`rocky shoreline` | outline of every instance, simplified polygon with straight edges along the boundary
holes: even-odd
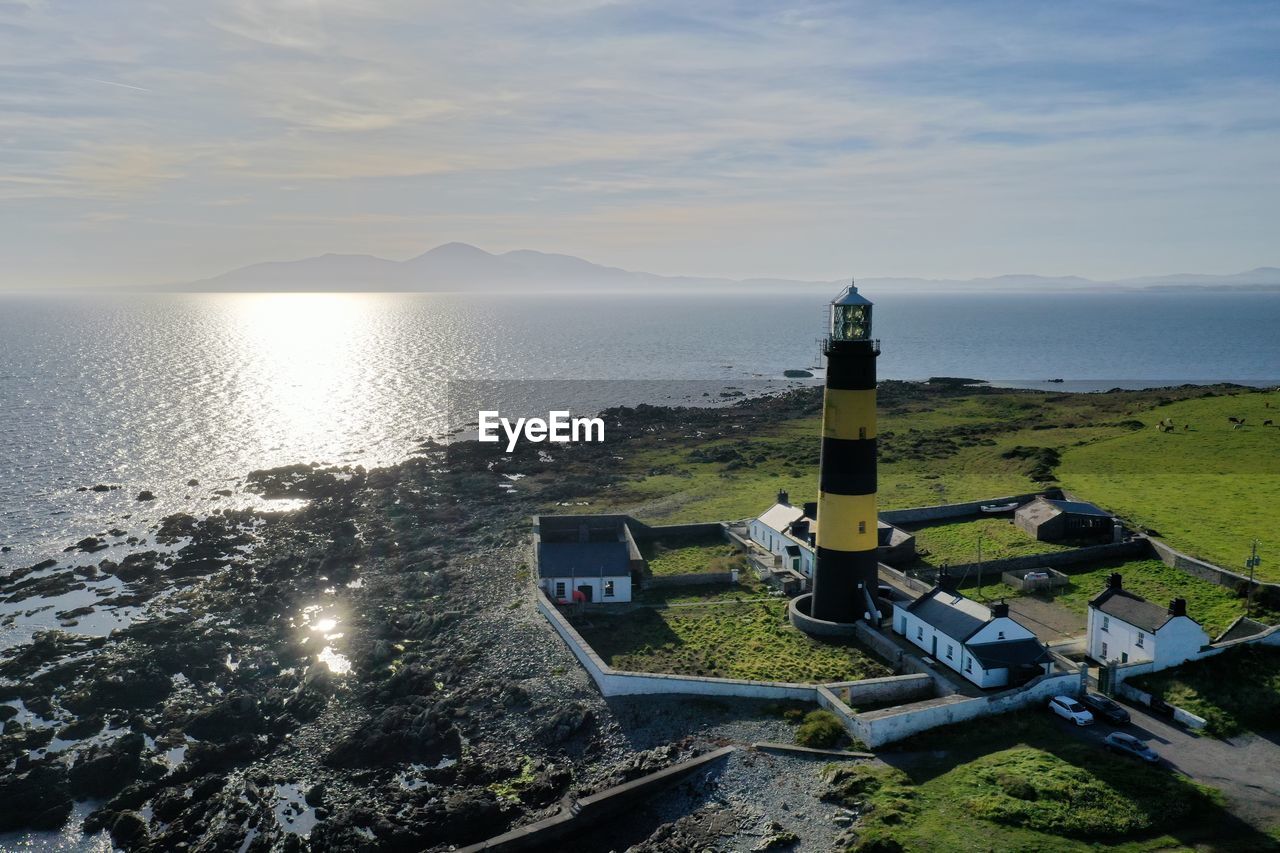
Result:
[[[642,700],[606,704],[532,606],[527,549],[529,516],[561,501],[577,501],[609,485],[609,458],[631,438],[668,430],[674,438],[726,434],[758,419],[810,413],[818,402],[814,392],[797,392],[724,409],[636,408],[606,412],[612,429],[608,446],[580,445],[547,454],[528,448],[499,456],[475,443],[429,444],[399,465],[373,470],[297,465],[249,474],[246,487],[266,497],[300,499],[302,507],[287,514],[225,509],[201,518],[176,514],[98,563],[63,567],[53,560],[5,572],[0,593],[7,602],[35,601],[111,580],[114,591],[96,606],[137,606],[142,616],[105,637],[78,636],[74,624],[94,607],[57,614],[68,630],[43,632],[0,657],[3,774],[0,778],[0,833],[60,829],[79,801],[90,807],[82,831],[126,850],[440,850],[473,842],[556,812],[564,798],[615,785],[719,744],[735,726],[747,726],[741,736],[787,737],[776,711],[754,706],[698,708],[683,700],[664,700],[666,724],[655,728]],[[654,812],[616,839],[645,849],[738,848],[742,838],[766,839],[776,815],[756,814],[703,778],[703,795],[688,798],[680,813]],[[71,545],[77,554],[93,553],[105,539]],[[526,474],[517,488],[498,488],[510,473]]]

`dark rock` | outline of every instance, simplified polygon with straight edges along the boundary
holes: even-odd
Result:
[[[156,499],[154,494],[148,490],[141,490],[135,499],[141,502],[152,501]]]
[[[130,733],[119,738],[112,743],[94,747],[81,755],[72,766],[69,773],[70,790],[76,798],[107,798],[115,795],[138,778],[142,767],[141,754],[145,742],[141,733]]]
[[[117,485],[95,484],[90,490],[94,492],[106,492],[120,489],[121,487]]]
[[[592,711],[581,704],[576,702],[558,708],[551,712],[537,728],[538,737],[551,744],[557,744],[565,741],[586,728],[595,719]]]
[[[186,484],[189,487],[193,487],[201,485],[198,479],[193,478],[188,480]]]
[[[115,845],[127,850],[137,846],[147,838],[147,822],[141,815],[133,811],[125,811],[117,814],[109,828],[109,832]]]
[[[357,730],[340,739],[324,759],[328,765],[338,767],[369,767],[412,762],[419,762],[434,765],[447,755],[456,757],[461,751],[461,736],[451,722],[420,704],[392,706]]]
[[[58,738],[65,741],[78,740],[93,736],[102,730],[105,721],[101,715],[90,715],[77,720],[61,728],[57,733]]]
[[[308,806],[314,807],[321,806],[324,801],[324,797],[326,790],[324,783],[317,783],[309,788],[305,795],[305,801]]]
[[[258,701],[255,697],[244,694],[235,694],[212,706],[196,713],[186,727],[186,732],[197,739],[221,742],[229,739],[237,734],[249,732],[256,733],[263,730],[265,723]]]
[[[64,550],[68,551],[75,550],[79,550],[87,553],[91,553],[105,549],[109,547],[108,543],[97,537],[91,536],[86,537]]]
[[[4,832],[31,829],[36,830],[52,830],[60,828],[72,811],[72,800],[69,792],[66,769],[60,764],[45,762],[20,775],[8,774],[0,778],[0,831]]]

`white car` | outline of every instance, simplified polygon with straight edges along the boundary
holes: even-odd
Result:
[[[1056,714],[1081,726],[1091,725],[1094,721],[1094,717],[1083,705],[1071,697],[1060,695],[1050,700],[1048,704],[1049,709]]]

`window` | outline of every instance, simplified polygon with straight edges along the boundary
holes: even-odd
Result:
[[[946,655],[947,659],[953,659],[953,646],[949,643],[946,648]]]
[[[972,658],[965,658],[965,671],[968,673],[972,673]]]
[[[565,599],[566,587],[565,582],[556,582],[555,587],[555,595],[556,599]]]
[[[603,594],[604,597],[615,597],[615,582],[611,580],[605,582]]]
[[[1105,632],[1109,630],[1109,616],[1103,616],[1102,619],[1101,630]]]
[[[1005,632],[1003,631],[999,631],[997,637],[998,640],[1004,640],[1005,638]]]
[[[1108,645],[1105,641],[1101,645],[1101,657],[1104,662],[1108,656]]]
[[[858,522],[858,530],[859,534],[866,534],[866,524],[865,520]]]
[[[1145,635],[1143,632],[1138,632],[1136,641],[1135,645],[1139,648],[1143,648]]]
[[[919,641],[923,641],[923,628],[918,626],[917,631],[917,638]]]
[[[867,439],[867,434],[866,427],[859,427],[859,439]]]

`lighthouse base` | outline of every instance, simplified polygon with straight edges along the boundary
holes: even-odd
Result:
[[[856,622],[835,622],[817,618],[811,615],[812,609],[812,593],[806,593],[791,600],[788,606],[788,618],[792,625],[798,629],[813,636],[846,637],[855,635]]]

